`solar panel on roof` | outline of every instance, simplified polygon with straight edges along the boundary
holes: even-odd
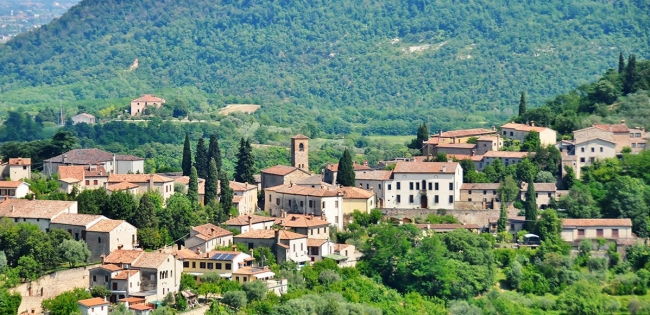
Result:
[[[219,253],[212,256],[211,259],[216,260],[231,260],[238,255],[234,254],[231,254]]]

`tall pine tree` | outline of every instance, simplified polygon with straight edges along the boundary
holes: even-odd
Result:
[[[208,160],[214,159],[215,160],[218,172],[221,172],[222,166],[222,162],[221,153],[218,141],[216,134],[212,134],[210,137],[209,143],[208,154]]]
[[[223,213],[229,214],[233,206],[233,197],[234,193],[230,186],[229,180],[227,175],[224,171],[219,174],[220,188],[220,202]]]
[[[210,161],[208,158],[208,153],[203,138],[200,138],[197,144],[195,156],[195,165],[199,178],[207,179],[209,170],[209,165]]]
[[[139,205],[136,209],[135,213],[131,222],[133,225],[139,229],[148,228],[157,228],[157,223],[155,213],[155,206],[149,194],[144,193],[140,198]]]
[[[219,174],[217,171],[216,163],[213,158],[209,164],[209,171],[206,180],[204,196],[205,200],[205,204],[209,204],[215,202],[216,202],[217,191],[218,185],[218,178]]]
[[[630,93],[634,92],[634,85],[637,80],[636,57],[634,54],[631,54],[628,59],[627,67],[625,67],[625,71],[623,79],[623,94],[626,95]]]
[[[189,177],[189,185],[187,194],[188,198],[193,205],[197,205],[199,201],[198,186],[198,175],[197,171],[195,167],[191,167],[191,169]]]
[[[526,110],[526,101],[525,92],[522,91],[521,93],[519,107],[519,116],[520,118],[525,114]]]
[[[184,143],[182,159],[182,166],[183,176],[189,176],[190,174],[190,170],[192,166],[192,160],[190,144],[189,135],[186,134],[185,140]]]
[[[245,182],[252,184],[255,184],[254,173],[254,162],[252,154],[252,148],[249,140],[245,140],[241,137],[239,151],[237,155],[237,159],[238,159],[235,171],[235,181],[244,183]]]
[[[527,193],[526,191],[525,197],[526,199],[524,203],[525,219],[526,220],[525,225],[527,231],[533,231],[535,224],[537,220],[537,213],[536,192],[534,186],[533,174],[528,177],[527,183],[528,181]]]
[[[346,148],[343,153],[339,161],[338,166],[338,171],[337,176],[336,183],[342,186],[355,187],[355,177],[354,168],[353,164],[352,157],[348,149]]]
[[[625,70],[625,60],[622,52],[619,53],[618,71],[619,74],[623,73]]]

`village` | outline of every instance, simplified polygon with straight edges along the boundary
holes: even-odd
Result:
[[[342,267],[353,267],[363,255],[353,244],[337,243],[331,239],[331,230],[344,231],[353,220],[353,213],[381,212],[382,219],[397,224],[414,224],[425,233],[444,233],[459,229],[496,235],[503,208],[507,213],[506,231],[516,240],[519,231],[525,230],[527,220],[511,201],[500,201],[500,183],[464,183],[466,161],[471,161],[473,172],[481,172],[496,163],[506,167],[528,161],[536,152],[507,150],[535,137],[542,147],[553,146],[561,153],[561,180],[521,183],[515,199],[524,201],[527,191],[534,190],[537,210],[555,206],[558,200],[569,193],[562,179],[570,169],[579,179],[582,167],[626,153],[637,153],[645,149],[646,135],[644,128],[628,127],[623,120],[618,124],[600,124],[574,131],[572,140],[557,141],[556,131],[531,121],[526,124],[510,122],[498,127],[433,132],[422,144],[421,155],[381,162],[375,168],[363,163],[353,163],[354,186],[338,185],[339,164],[327,164],[319,175],[311,172],[309,166],[309,137],[299,134],[291,138],[290,153],[291,165],[278,165],[261,170],[252,183],[229,181],[237,216],[230,215],[226,221],[192,226],[181,240],[154,250],[142,250],[138,238],[138,228],[126,221],[99,215],[78,213],[78,201],[40,200],[24,199],[31,194],[30,185],[24,180],[32,178],[32,164],[30,158],[12,157],[0,165],[0,171],[5,181],[0,181],[0,217],[15,223],[32,223],[45,232],[56,229],[67,231],[75,241],[84,240],[90,251],[89,265],[75,276],[77,286],[87,290],[100,286],[111,292],[108,296],[77,301],[81,314],[107,314],[115,303],[124,304],[136,314],[149,314],[170,294],[183,294],[193,306],[198,304],[197,292],[180,291],[182,274],[191,275],[198,282],[205,273],[216,273],[223,279],[243,283],[261,280],[269,291],[281,296],[288,292],[288,280],[277,276],[262,259],[256,259],[254,251],[264,247],[272,252],[277,264],[294,263],[298,269],[329,258]],[[108,193],[123,192],[135,195],[156,191],[166,203],[181,185],[186,193],[191,185],[191,178],[181,173],[145,173],[143,157],[120,155],[93,148],[72,150],[44,161],[41,173],[58,179],[62,193],[102,189]],[[561,237],[575,247],[584,239],[604,238],[623,247],[636,241],[630,218],[612,219],[563,219]],[[18,312],[42,314],[40,301],[60,293],[37,281],[22,288],[23,300]],[[131,101],[131,115],[138,116],[149,106],[160,107],[165,101],[150,94]],[[430,215],[451,215],[461,223],[425,224],[422,219]],[[206,192],[206,178],[198,178],[198,195],[200,204],[208,204],[207,196],[220,196],[219,192]],[[74,123],[95,124],[94,116],[82,113],[71,118]]]

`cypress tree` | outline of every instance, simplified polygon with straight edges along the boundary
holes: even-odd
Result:
[[[252,184],[255,184],[254,173],[254,162],[252,154],[252,148],[249,140],[245,140],[241,137],[239,151],[237,155],[238,160],[235,171],[235,181],[244,183],[245,182]]]
[[[525,114],[526,110],[526,101],[525,92],[522,91],[521,93],[519,107],[519,116],[520,118]]]
[[[345,149],[339,161],[337,177],[336,182],[342,186],[355,187],[355,176],[352,158],[350,153],[348,149]]]
[[[189,136],[186,134],[183,150],[182,161],[182,168],[183,176],[189,176],[190,174],[190,170],[192,166],[192,160],[190,144]]]
[[[137,207],[131,223],[136,227],[140,229],[147,228],[157,228],[157,223],[155,219],[155,206],[148,193],[144,193],[140,199],[138,207]]]
[[[498,222],[497,230],[498,232],[502,232],[506,231],[508,219],[507,216],[506,202],[503,201],[503,196],[501,199],[501,205],[500,214],[497,224]]]
[[[422,123],[420,127],[418,129],[417,138],[416,136],[417,149],[419,149],[420,150],[422,154],[424,154],[423,149],[423,142],[427,141],[429,138],[429,132],[428,128],[425,123]]]
[[[218,172],[221,172],[222,166],[222,162],[221,153],[218,141],[216,134],[212,134],[210,137],[209,143],[208,154],[208,160],[214,159],[215,160]]]
[[[194,205],[198,204],[199,200],[198,187],[198,174],[196,168],[192,166],[191,171],[189,177],[189,185],[187,194],[188,198],[193,205]]]
[[[623,55],[621,51],[619,54],[618,71],[619,74],[623,73],[625,70],[625,60]]]
[[[220,186],[220,202],[223,213],[228,214],[231,210],[233,206],[233,191],[230,187],[228,176],[224,171],[219,174]]]
[[[195,164],[199,178],[207,179],[209,170],[209,165],[210,161],[208,158],[208,153],[203,138],[200,138],[197,144],[195,156]]]
[[[218,182],[218,178],[219,174],[217,171],[216,162],[212,159],[209,164],[209,171],[206,180],[204,197],[205,199],[205,204],[209,204],[216,201]]]
[[[625,71],[623,81],[623,94],[626,95],[630,93],[634,92],[634,87],[633,87],[636,82],[637,78],[636,67],[636,56],[632,54],[629,56],[627,66],[625,67]]]
[[[528,177],[528,187],[525,196],[526,199],[524,204],[525,216],[525,221],[526,219],[525,226],[527,231],[533,231],[537,217],[537,213],[536,194],[534,186],[534,182],[532,174]]]

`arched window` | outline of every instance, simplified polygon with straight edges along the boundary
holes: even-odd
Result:
[[[304,151],[304,145],[305,144],[301,143],[299,145],[299,151]]]

